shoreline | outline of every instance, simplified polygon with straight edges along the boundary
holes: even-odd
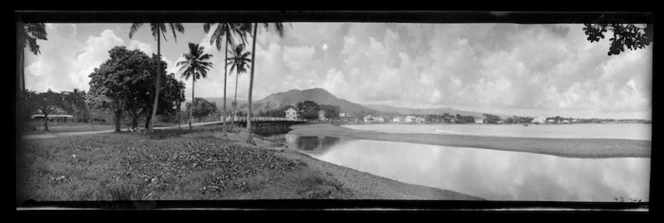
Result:
[[[383,132],[355,130],[341,126],[337,126],[326,124],[315,124],[311,125],[294,125],[289,133],[300,136],[323,136],[343,138],[347,139],[370,140],[413,143],[444,146],[500,150],[504,151],[525,152],[574,158],[625,158],[629,157],[646,158],[651,158],[651,141],[624,139],[589,139],[567,138],[536,138],[514,137],[481,136],[469,135],[426,134],[416,133],[387,133]]]

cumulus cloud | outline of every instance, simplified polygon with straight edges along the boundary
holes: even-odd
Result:
[[[150,44],[143,43],[137,40],[131,40],[128,44],[111,29],[106,29],[96,34],[81,38],[79,38],[78,26],[74,24],[47,24],[46,29],[49,36],[48,41],[39,41],[42,53],[38,56],[32,56],[26,57],[26,65],[25,69],[26,79],[26,88],[40,92],[50,89],[56,91],[70,91],[75,88],[87,91],[89,88],[89,74],[102,63],[108,59],[108,51],[114,47],[124,45],[131,49],[139,49],[149,55],[153,52]]]
[[[258,100],[271,94],[296,89],[319,87],[326,89],[338,97],[362,104],[382,104],[404,107],[446,107],[502,114],[595,116],[603,114],[646,117],[651,116],[652,64],[652,47],[635,51],[629,51],[610,57],[606,55],[609,45],[607,39],[596,43],[588,42],[579,24],[524,25],[520,24],[448,24],[295,23],[286,26],[285,37],[280,37],[271,29],[259,28],[256,44],[253,100]],[[87,75],[107,57],[107,51],[113,46],[120,44],[152,54],[154,45],[136,40],[123,41],[110,29],[96,33],[79,41],[71,41],[71,36],[77,36],[76,25],[60,24],[48,24],[49,40],[42,44],[42,54],[38,57],[26,54],[27,88],[43,91],[47,87],[68,91],[75,86],[87,90]],[[215,66],[208,74],[207,78],[196,82],[196,95],[203,97],[223,97],[224,53],[209,44],[209,35],[197,36],[194,41],[205,47],[205,52],[212,54]],[[169,73],[177,73],[175,62],[181,59],[180,54],[187,51],[186,44],[177,44],[177,50],[162,44],[162,51],[171,49],[170,57],[163,56]],[[239,75],[237,97],[245,100],[248,95],[249,73]],[[236,73],[227,76],[227,97],[234,95]],[[186,80],[188,98],[191,93],[191,80]]]

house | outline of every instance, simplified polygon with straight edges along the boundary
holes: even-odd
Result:
[[[386,120],[382,117],[380,116],[376,116],[368,115],[364,117],[364,122],[383,122]]]
[[[320,121],[325,121],[329,120],[325,117],[325,111],[323,110],[319,110],[318,115]]]
[[[345,113],[341,112],[343,113],[339,113],[339,117],[342,118],[346,118],[346,117],[350,118],[351,116],[351,114],[349,113]]]
[[[72,121],[74,117],[72,115],[62,114],[52,114],[48,115],[48,120],[51,121]],[[31,118],[33,120],[44,120],[44,115],[42,114],[34,114],[36,115],[32,115]]]
[[[415,120],[416,123],[424,123],[425,122],[425,118],[423,117],[417,117]]]
[[[538,124],[542,124],[546,122],[546,118],[544,116],[540,116],[538,117],[533,119],[531,123]]]
[[[289,120],[297,120],[298,116],[297,111],[295,109],[291,108],[289,108],[289,109],[285,111],[286,115],[286,118]]]
[[[484,122],[484,117],[474,117],[474,123],[479,124],[485,123]]]
[[[415,123],[416,119],[416,117],[414,116],[406,116],[405,121],[407,123]]]
[[[393,117],[392,121],[395,122],[402,122],[403,118],[398,116],[394,116],[396,117]]]

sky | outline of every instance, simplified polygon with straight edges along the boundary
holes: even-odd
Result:
[[[259,100],[271,94],[295,89],[324,88],[337,97],[361,104],[377,104],[413,108],[435,108],[446,107],[487,113],[532,116],[548,116],[652,119],[652,44],[644,49],[608,56],[609,38],[593,43],[588,42],[580,24],[418,24],[396,23],[287,23],[284,36],[280,38],[273,29],[267,30],[259,27],[256,46],[253,100]],[[39,41],[41,54],[36,56],[26,50],[25,66],[26,88],[40,93],[49,89],[56,91],[89,90],[89,73],[109,58],[108,51],[115,46],[125,46],[151,54],[157,52],[157,44],[146,23],[130,40],[128,35],[131,24],[47,24],[48,41]],[[176,43],[170,29],[161,43],[162,58],[168,63],[167,71],[186,83],[186,99],[191,100],[191,79],[184,80],[175,65],[188,50],[187,42],[199,43],[213,56],[211,61],[215,65],[206,78],[196,82],[196,97],[223,97],[224,72],[224,54],[209,43],[210,37],[203,32],[203,24],[185,23],[185,34],[178,33]],[[237,98],[247,100],[250,75],[246,73],[239,76]],[[234,72],[227,80],[227,97],[233,98],[236,77]]]

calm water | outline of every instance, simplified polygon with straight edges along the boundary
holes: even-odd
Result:
[[[500,125],[478,124],[459,124],[455,125],[451,124],[364,124],[362,125],[344,125],[344,127],[360,130],[384,132],[397,133],[416,133],[439,134],[455,134],[474,135],[493,136],[516,137],[558,138],[603,138],[626,139],[651,140],[652,124],[569,124],[531,125],[527,126],[519,125]]]
[[[612,201],[617,198],[649,200],[650,158],[618,158],[596,159],[565,158],[556,156],[482,149],[438,146],[417,144],[362,140],[344,140],[332,137],[303,137],[287,134],[280,137],[285,143],[309,154],[317,159],[407,183],[422,185],[451,190],[493,200],[586,201]]]

